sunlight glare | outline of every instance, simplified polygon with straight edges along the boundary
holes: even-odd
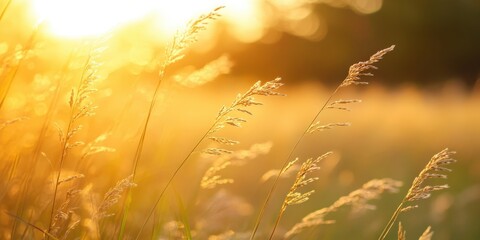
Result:
[[[236,32],[243,38],[247,38],[255,40],[261,37],[262,18],[255,0],[246,0],[241,2],[234,0],[182,0],[170,1],[128,0],[30,0],[35,14],[39,19],[43,19],[49,30],[55,35],[70,38],[97,36],[108,32],[127,23],[151,16],[155,18],[155,27],[163,37],[170,36],[177,30],[196,17],[207,13],[220,6],[226,7],[221,13],[226,22],[235,26],[231,31]]]
[[[211,11],[217,7],[225,5],[225,0],[177,0],[173,1],[159,1],[154,3],[153,9],[156,13],[158,26],[164,33],[170,35],[183,26],[192,19],[203,14],[205,14]]]
[[[138,3],[142,1],[116,0],[33,0],[32,4],[34,12],[39,18],[44,20],[50,31],[59,36],[75,38],[80,37],[94,36],[106,33],[112,30],[119,25],[140,18],[146,14],[146,9],[143,4]]]

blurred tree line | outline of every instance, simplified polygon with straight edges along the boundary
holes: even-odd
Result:
[[[371,14],[361,14],[347,7],[335,7],[325,4],[315,4],[314,11],[324,19],[329,30],[323,39],[316,41],[294,36],[284,32],[281,38],[273,43],[264,43],[260,41],[245,44],[232,50],[230,42],[234,39],[224,40],[210,55],[229,51],[236,64],[233,74],[242,75],[253,75],[260,78],[268,79],[278,75],[286,78],[290,82],[297,80],[314,79],[329,83],[336,83],[345,76],[349,65],[365,59],[376,51],[394,44],[397,46],[394,53],[386,57],[389,59],[380,64],[382,71],[376,72],[376,76],[382,79],[382,82],[388,85],[395,85],[410,82],[423,86],[438,85],[450,80],[458,80],[471,90],[480,77],[480,0],[435,0],[407,1],[384,1],[381,9]]]

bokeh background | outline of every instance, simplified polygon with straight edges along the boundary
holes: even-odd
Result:
[[[352,127],[336,129],[305,138],[294,154],[302,159],[317,156],[333,149],[335,157],[325,160],[318,174],[321,179],[312,186],[317,191],[309,202],[289,208],[277,232],[282,233],[311,211],[326,206],[373,178],[391,177],[405,183],[399,194],[387,195],[375,203],[379,209],[358,215],[346,209],[333,216],[338,223],[314,229],[299,239],[376,239],[412,181],[432,155],[447,147],[458,152],[453,170],[447,181],[451,189],[433,194],[431,198],[420,203],[420,208],[401,216],[408,238],[416,238],[431,224],[435,239],[479,239],[480,197],[480,2],[473,0],[449,1],[311,0],[177,1],[173,3],[152,3],[148,1],[80,1],[0,0],[0,77],[2,104],[0,111],[0,123],[19,117],[27,118],[0,131],[0,153],[3,169],[9,169],[14,159],[18,160],[18,170],[2,185],[1,209],[14,212],[16,208],[16,185],[22,177],[21,170],[29,166],[29,160],[56,89],[60,87],[60,100],[55,109],[42,151],[54,159],[60,152],[54,123],[63,126],[66,120],[68,94],[80,76],[86,54],[81,55],[87,43],[94,40],[103,43],[100,76],[94,101],[98,107],[96,116],[85,122],[85,128],[78,138],[90,141],[107,132],[108,137],[103,144],[116,149],[114,153],[101,153],[89,159],[84,169],[85,181],[101,192],[129,174],[135,149],[158,76],[158,63],[162,61],[165,47],[175,32],[189,20],[220,5],[226,5],[221,11],[222,17],[208,25],[182,59],[168,68],[161,94],[152,117],[134,195],[138,196],[133,208],[132,223],[142,218],[165,181],[214,120],[221,106],[230,103],[238,93],[246,91],[256,80],[271,80],[278,76],[283,77],[285,97],[260,99],[265,105],[256,107],[243,128],[228,130],[223,134],[242,142],[231,149],[248,149],[251,144],[269,142],[273,144],[270,153],[245,164],[225,169],[223,175],[233,178],[236,182],[211,190],[199,190],[198,183],[212,160],[199,154],[182,170],[160,211],[169,213],[159,223],[179,215],[171,206],[181,196],[191,214],[192,226],[197,226],[200,238],[202,230],[214,235],[229,229],[248,233],[271,182],[259,180],[264,172],[280,166],[303,131],[334,89],[345,77],[351,64],[365,60],[376,51],[394,44],[396,49],[378,64],[369,85],[343,89],[334,97],[362,99],[362,103],[353,105],[351,112],[325,112],[320,116],[323,122],[352,122]],[[292,179],[284,179],[260,228],[267,235]],[[207,76],[215,80],[193,86],[181,81],[218,58],[216,67],[222,70]],[[11,219],[4,215],[0,219],[2,229],[11,229]],[[50,164],[43,160],[37,171],[51,171]],[[65,168],[72,168],[79,153],[74,153]],[[212,208],[220,202],[226,203],[224,207]],[[42,226],[42,216],[33,221]],[[68,73],[62,70],[68,62]],[[395,239],[395,229],[389,239]],[[8,230],[2,237],[9,238]]]

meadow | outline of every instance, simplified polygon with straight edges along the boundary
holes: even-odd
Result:
[[[382,68],[389,65],[389,57],[402,50],[401,46],[379,46],[377,53],[355,57],[356,61],[344,63],[345,78],[332,85],[323,84],[321,79],[302,81],[275,76],[258,82],[256,76],[236,76],[230,73],[235,67],[235,59],[223,54],[194,65],[182,61],[208,41],[204,35],[221,16],[224,9],[216,8],[177,28],[170,38],[159,41],[150,31],[148,21],[127,27],[121,31],[86,39],[62,39],[48,34],[43,23],[32,24],[27,13],[18,10],[19,17],[0,17],[0,239],[338,239],[382,239],[382,232],[397,208],[403,211],[393,221],[387,239],[480,239],[480,231],[476,225],[480,219],[480,165],[478,161],[480,136],[480,85],[469,90],[455,79],[433,89],[425,89],[412,84],[386,86],[374,75],[389,76]],[[316,214],[311,220],[303,217]]]

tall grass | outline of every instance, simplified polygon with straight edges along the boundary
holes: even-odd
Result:
[[[184,30],[183,28],[177,32],[168,46],[165,53],[165,59],[160,68],[158,75],[157,83],[151,100],[137,147],[133,161],[132,174],[132,181],[135,181],[137,169],[142,153],[145,139],[153,110],[158,97],[159,91],[165,76],[168,66],[180,60],[184,57],[184,52],[189,45],[197,41],[197,35],[200,31],[204,30],[209,21],[213,20],[219,17],[218,11],[219,11],[223,8],[221,7],[216,8],[206,15],[202,15],[188,23]],[[120,226],[119,237],[121,240],[123,237],[127,216],[131,199],[131,193],[129,190],[122,217],[122,222]],[[174,173],[164,188],[155,204],[155,208],[166,190],[177,173],[189,156],[187,156]],[[146,222],[150,218],[151,214],[148,215]],[[140,232],[144,229],[142,225]]]
[[[449,172],[453,171],[445,166],[457,161],[451,157],[456,152],[445,149],[440,152],[434,155],[414,180],[411,186],[406,195],[397,208],[390,219],[379,238],[379,239],[383,240],[388,234],[391,228],[401,213],[411,210],[418,207],[418,205],[409,205],[413,202],[420,200],[426,199],[430,197],[432,192],[449,188],[448,184],[440,185],[430,185],[424,186],[424,182],[429,179],[436,179],[434,178],[446,179],[448,175],[439,172]]]
[[[268,136],[264,131],[282,120],[271,115],[263,122],[256,106],[263,105],[259,98],[285,95],[284,85],[289,83],[278,77],[266,82],[257,81],[214,114],[205,103],[201,109],[192,110],[201,99],[188,99],[187,108],[178,108],[173,112],[192,113],[196,119],[188,119],[189,126],[184,126],[180,117],[163,115],[157,118],[157,113],[175,105],[173,101],[162,99],[162,92],[175,91],[165,83],[174,84],[181,91],[198,91],[192,88],[207,84],[220,75],[229,73],[234,61],[225,54],[193,71],[176,73],[174,67],[198,40],[199,36],[212,22],[218,20],[222,6],[194,19],[178,30],[167,44],[161,56],[155,56],[135,79],[134,88],[142,89],[141,78],[149,75],[148,70],[153,65],[156,70],[154,81],[149,83],[142,100],[131,97],[124,101],[117,100],[126,96],[113,81],[102,81],[107,74],[116,75],[109,68],[108,47],[114,44],[108,40],[92,42],[83,59],[78,52],[71,50],[64,63],[53,71],[60,76],[45,82],[38,76],[29,79],[24,66],[33,69],[39,61],[53,62],[53,58],[30,59],[30,54],[40,52],[34,47],[43,28],[38,25],[24,46],[8,52],[2,59],[0,78],[0,158],[0,209],[0,239],[145,239],[149,234],[151,239],[318,239],[311,235],[313,229],[336,223],[337,214],[348,207],[354,212],[377,209],[374,200],[380,199],[384,193],[399,193],[403,182],[386,177],[375,178],[362,184],[355,190],[338,189],[338,193],[348,193],[323,207],[311,200],[322,190],[320,186],[328,183],[327,174],[323,169],[334,157],[331,151],[319,155],[317,149],[327,142],[315,143],[314,158],[291,158],[303,154],[300,150],[307,136],[329,130],[351,126],[350,122],[328,121],[323,116],[328,110],[349,111],[351,106],[362,101],[355,98],[339,98],[340,91],[351,86],[369,84],[362,78],[373,75],[370,71],[377,69],[376,65],[395,45],[379,51],[366,60],[352,65],[346,76],[307,119],[306,124],[289,121],[288,125],[304,125],[297,134],[284,137],[293,141]],[[379,236],[381,240],[386,238],[402,213],[417,208],[416,201],[429,198],[434,191],[448,189],[448,185],[427,184],[428,179],[446,179],[447,165],[455,162],[452,151],[446,149],[433,156],[414,181],[389,220],[384,220],[386,226]],[[27,95],[17,89],[35,86],[35,80],[46,86],[40,97],[34,94],[23,103],[15,97]],[[282,178],[293,181],[283,197],[274,198]],[[268,116],[277,111],[292,114],[282,103],[282,107],[270,112],[270,101],[261,111]],[[291,209],[301,207],[309,213],[297,221]],[[158,134],[158,121],[175,134]],[[432,227],[428,227],[419,239],[431,239],[433,235]],[[1,6],[0,21],[5,17],[11,0]],[[406,230],[399,222],[398,239],[406,239]],[[265,159],[274,159],[279,166],[269,166],[265,173]],[[221,93],[204,100],[217,103]],[[171,145],[158,140],[158,136],[173,141]],[[159,152],[168,157],[157,159],[153,156]],[[276,202],[280,203],[279,210],[270,212]],[[201,121],[202,114],[210,116],[209,121]],[[233,223],[239,215],[243,217],[238,225]],[[260,139],[265,143],[257,144],[249,143]],[[254,121],[262,126],[251,129]],[[279,135],[285,134],[284,129],[278,128]],[[81,68],[71,67],[80,61]],[[236,196],[246,192],[251,194],[243,197]],[[195,127],[205,130],[193,133]],[[331,200],[337,197],[328,195],[326,199]],[[129,89],[131,95],[138,89]],[[347,229],[347,224],[341,223],[341,227]],[[271,185],[264,184],[273,178]],[[256,202],[260,203],[252,206],[249,202]],[[119,106],[122,101],[127,106]]]
[[[317,112],[307,127],[300,136],[291,150],[284,162],[273,183],[261,208],[253,229],[250,239],[254,239],[255,236],[267,206],[276,188],[282,173],[286,170],[289,165],[289,162],[295,151],[307,134],[316,132],[317,131],[321,131],[335,127],[349,126],[349,123],[331,123],[324,125],[318,120],[320,115],[324,110],[329,108],[341,110],[348,110],[348,108],[344,107],[347,104],[358,102],[360,101],[355,99],[341,100],[331,102],[336,93],[342,88],[352,85],[365,85],[369,83],[361,80],[361,76],[372,76],[373,74],[367,71],[377,68],[373,64],[378,62],[387,53],[393,50],[395,46],[390,47],[379,51],[370,57],[370,59],[366,61],[353,64],[349,69],[348,76],[339,84]],[[286,206],[282,206],[278,217],[270,238],[272,238],[276,227],[284,211]]]

